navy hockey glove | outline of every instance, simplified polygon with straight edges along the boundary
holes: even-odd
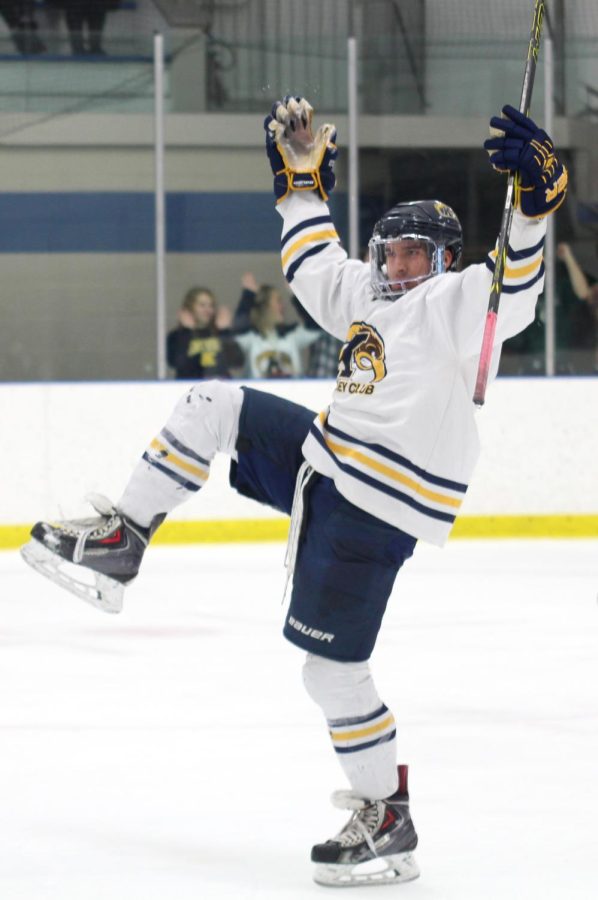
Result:
[[[266,149],[274,177],[274,191],[278,204],[293,191],[318,191],[323,200],[327,200],[335,185],[334,163],[338,153],[335,143],[337,129],[331,124],[321,125],[314,137],[311,126],[313,111],[311,105],[303,98],[286,96],[284,100],[275,102],[270,115],[263,121],[266,134]]]
[[[532,218],[543,217],[555,211],[565,199],[568,179],[567,171],[557,158],[551,138],[529,118],[510,105],[503,106],[503,117],[493,117],[490,121],[491,138],[485,141],[484,147],[488,152],[493,166],[497,171],[515,173],[515,204],[525,216]]]

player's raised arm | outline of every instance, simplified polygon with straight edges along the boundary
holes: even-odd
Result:
[[[511,106],[505,105],[502,117],[493,117],[490,121],[491,138],[484,143],[494,169],[501,173],[512,173],[515,177],[515,207],[508,245],[505,254],[500,306],[493,336],[493,347],[497,347],[506,339],[522,331],[534,318],[535,304],[543,288],[544,272],[543,252],[547,218],[564,202],[567,186],[567,171],[558,158],[551,138],[530,119]],[[487,257],[484,266],[471,266],[462,273],[463,300],[455,319],[455,337],[462,354],[478,354],[483,334],[488,293],[492,284],[497,252],[497,247]]]
[[[497,170],[509,173],[509,177],[486,315],[473,397],[476,406],[483,405],[496,339],[499,305],[504,289],[503,283],[508,260],[509,244],[517,252],[510,241],[510,229],[518,210],[529,219],[538,220],[555,211],[564,200],[567,186],[567,172],[556,157],[552,140],[527,115],[533,82],[533,67],[528,81],[532,57],[528,55],[528,63],[519,111],[510,105],[503,107],[503,118],[495,117],[491,120],[491,139],[484,144]],[[540,11],[536,32],[532,26],[531,51],[534,41],[538,39],[543,5],[536,3]]]

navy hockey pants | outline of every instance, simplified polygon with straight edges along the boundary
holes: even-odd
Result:
[[[284,627],[285,638],[304,650],[338,661],[362,661],[370,658],[398,569],[413,553],[416,539],[355,506],[341,496],[331,479],[316,474],[307,486],[305,510],[290,604]],[[230,483],[238,492],[290,515],[297,473],[303,461],[301,448],[316,414],[302,406],[257,390],[243,388],[244,394],[237,445],[238,461],[231,462]]]

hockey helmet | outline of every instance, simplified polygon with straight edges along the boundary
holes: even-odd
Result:
[[[456,269],[462,254],[463,240],[461,224],[453,209],[439,200],[420,200],[395,205],[375,224],[369,246],[372,286],[376,296],[385,299],[395,299],[417,284],[437,274]],[[387,269],[387,252],[399,242],[404,240],[417,242],[425,248],[430,262],[430,268],[426,274],[410,279],[408,283],[389,283]],[[449,267],[445,266],[444,252],[449,249],[452,257]]]

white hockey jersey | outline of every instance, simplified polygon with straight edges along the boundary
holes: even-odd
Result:
[[[472,400],[494,266],[495,251],[482,264],[469,266],[460,273],[446,273],[429,279],[393,302],[374,298],[369,265],[349,259],[341,246],[327,206],[316,194],[293,193],[277,207],[284,220],[281,251],[283,271],[295,295],[320,326],[345,342],[341,351],[338,379],[330,407],[316,418],[302,448],[305,457],[315,470],[333,479],[339,492],[356,506],[418,538],[440,546],[445,542],[461,505],[480,450]],[[533,320],[535,304],[543,286],[545,221],[526,219],[516,211],[513,221],[489,381],[496,376],[502,341],[522,331]]]

